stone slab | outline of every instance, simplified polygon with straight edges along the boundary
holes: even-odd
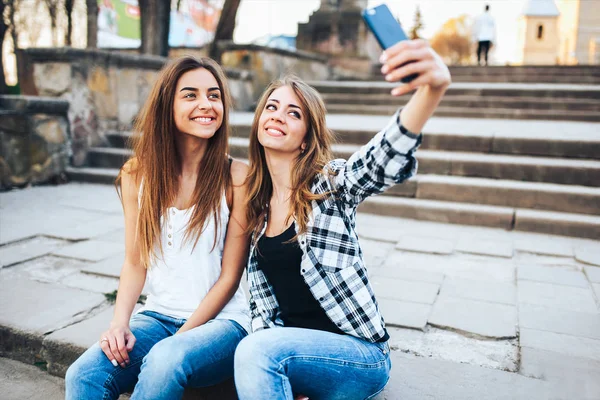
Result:
[[[410,328],[422,330],[425,328],[429,316],[431,312],[431,305],[427,304],[409,302],[392,300],[386,298],[380,297],[378,301],[380,311],[386,321],[386,325],[390,326],[390,325]]]
[[[502,282],[470,280],[456,277],[449,277],[443,283],[440,292],[440,296],[444,296],[497,303],[501,303],[509,305],[516,305],[516,288],[514,284],[506,282]]]
[[[124,243],[119,243],[94,240],[89,240],[70,245],[53,252],[54,255],[92,261],[99,261],[120,253],[124,253]]]
[[[528,304],[520,304],[518,308],[520,327],[584,337],[600,340],[600,313],[581,313],[570,311],[563,311],[552,308],[532,305]]]
[[[600,245],[596,246],[580,246],[575,248],[575,256],[576,260],[586,264],[588,264],[596,266],[600,266]]]
[[[509,338],[516,337],[517,315],[516,307],[508,305],[463,299],[446,296],[440,296],[433,306],[432,314],[429,319],[430,324],[440,327],[453,329],[485,337],[498,338]]]
[[[519,369],[519,351],[517,339],[503,340],[484,340],[468,337],[462,334],[433,327],[428,327],[423,331],[391,327],[387,329],[390,336],[389,345],[395,351],[400,351],[423,357],[428,357],[461,363],[513,372]]]
[[[423,270],[408,268],[404,268],[397,266],[385,265],[377,270],[377,275],[387,277],[405,280],[408,281],[417,281],[437,284],[441,284],[445,276],[441,272]]]
[[[109,233],[119,229],[124,229],[123,227],[124,221],[122,216],[112,216],[98,216],[97,218],[83,222],[75,221],[70,223],[49,225],[42,228],[41,232],[46,235],[71,240],[79,240],[88,239]]]
[[[106,277],[119,278],[124,261],[124,254],[118,254],[92,264],[88,264],[86,267],[81,270],[83,273]]]
[[[523,303],[543,306],[562,310],[592,313],[597,313],[598,311],[591,288],[583,288],[545,283],[521,280],[517,282],[518,294],[518,300],[519,304]]]
[[[0,265],[4,267],[24,262],[50,253],[58,250],[65,246],[69,246],[71,243],[60,240],[44,237],[36,237],[7,245],[0,248]]]
[[[431,283],[412,281],[407,281],[393,278],[376,276],[370,281],[377,298],[387,298],[392,300],[396,300],[428,304],[433,304],[438,293],[440,285]]]
[[[99,293],[103,294],[107,293],[111,293],[118,289],[119,284],[119,280],[114,278],[92,275],[78,272],[68,276],[61,280],[61,284],[68,287],[85,290],[91,292]]]
[[[595,283],[600,283],[600,267],[590,266],[585,266],[584,268],[584,272],[590,282]]]
[[[6,358],[0,358],[0,391],[4,400],[63,400],[65,395],[64,388],[64,380],[51,375],[37,367]]]
[[[40,282],[49,283],[56,283],[60,284],[71,275],[78,273],[80,269],[88,263],[74,259],[70,259],[49,255],[38,258],[33,259],[3,270],[2,274],[4,278],[15,277],[19,277]]]
[[[445,256],[406,252],[402,253],[397,251],[391,254],[384,265],[384,267],[417,269],[428,272],[440,273],[447,276],[461,277],[476,280],[494,280],[514,282],[515,276],[515,267],[511,260],[506,260],[497,258],[481,257],[475,258],[464,255],[459,255]]]
[[[548,351],[525,347],[521,347],[521,365],[520,372],[522,375],[545,380],[551,382],[558,382],[569,392],[573,394],[573,398],[593,400],[600,398],[600,381],[597,376],[600,376],[600,362],[585,358],[573,357]]]
[[[404,236],[397,243],[395,249],[417,252],[436,254],[451,254],[454,249],[454,245],[453,241],[449,240],[430,237]]]
[[[360,244],[363,254],[365,263],[369,271],[375,268],[379,268],[383,264],[386,259],[388,254],[393,250],[393,244],[384,242],[377,241],[366,239],[361,239]]]
[[[600,283],[594,283],[593,282],[592,287],[595,293],[596,297],[596,298],[600,300]]]
[[[391,352],[392,366],[390,377],[390,382],[381,394],[374,399],[381,400],[414,400],[433,399],[456,400],[479,400],[483,399],[500,400],[525,400],[572,399],[571,394],[565,392],[558,384],[526,377],[513,373],[436,359],[418,357],[400,352]]]
[[[522,233],[518,233],[521,235],[515,237],[514,242],[514,247],[516,251],[525,252],[542,255],[547,255],[567,257],[573,257],[574,252],[572,243],[561,238],[548,238],[532,237],[532,235],[526,236]]]
[[[514,251],[512,242],[500,240],[480,239],[473,237],[461,237],[456,246],[456,250],[461,252],[468,253],[499,257],[512,258]]]
[[[92,310],[105,302],[105,298],[102,294],[92,293],[53,284],[41,283],[19,277],[5,278],[0,273],[0,324],[28,332],[45,333],[51,332],[81,320]]]
[[[93,239],[103,241],[113,242],[120,243],[125,243],[125,233],[124,229],[119,229],[97,236],[93,237]]]
[[[600,361],[600,340],[593,339],[545,331],[523,328],[520,332],[520,343],[522,347],[529,347],[537,349],[544,350],[567,355],[573,357],[580,357]]]
[[[561,285],[573,286],[585,288],[589,287],[588,281],[582,271],[572,268],[561,266],[550,266],[518,264],[517,267],[517,280],[524,280],[551,283]]]

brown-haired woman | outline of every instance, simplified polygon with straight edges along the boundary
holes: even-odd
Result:
[[[271,84],[258,104],[250,136],[250,157],[248,223],[253,234],[248,271],[253,333],[241,341],[235,353],[235,382],[240,399],[291,399],[300,394],[316,399],[368,399],[382,390],[388,380],[390,367],[388,335],[369,281],[355,228],[355,210],[363,200],[411,177],[416,172],[417,162],[413,154],[421,141],[420,131],[437,106],[450,82],[449,71],[440,58],[423,40],[402,42],[385,51],[383,72],[389,82],[415,73],[420,75],[412,83],[395,88],[391,93],[396,96],[418,89],[412,98],[371,141],[346,160],[333,160],[331,152],[332,134],[326,127],[324,102],[315,90],[297,78],[289,77]]]
[[[228,159],[229,109],[230,97],[226,79],[220,67],[211,59],[186,57],[173,62],[162,70],[135,125],[138,135],[134,148],[134,157],[125,164],[119,176],[125,219],[126,251],[113,318],[108,330],[101,335],[100,341],[85,352],[69,369],[66,376],[66,399],[117,399],[121,393],[133,390],[132,399],[181,398],[185,387],[198,387],[216,384],[232,376],[234,349],[249,329],[248,305],[239,284],[247,258],[248,243],[246,221],[244,180],[247,174],[247,165]],[[134,308],[145,282],[148,294],[146,304],[131,317]]]

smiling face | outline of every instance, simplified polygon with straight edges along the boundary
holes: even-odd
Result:
[[[258,142],[267,150],[289,153],[299,153],[306,144],[304,143],[307,131],[307,117],[304,110],[302,110],[300,101],[298,97],[290,86],[282,86],[273,91],[269,97],[261,114],[258,126]]]
[[[173,114],[176,128],[181,133],[191,135],[199,138],[208,139],[212,137],[222,124],[224,107],[223,105],[222,94],[217,81],[210,71],[203,68],[199,68],[182,74],[177,83],[173,108]]]

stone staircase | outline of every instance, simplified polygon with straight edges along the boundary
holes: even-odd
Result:
[[[449,118],[433,118],[426,127],[423,144],[417,153],[419,172],[415,178],[390,190],[386,195],[369,198],[359,209],[363,212],[423,220],[492,227],[596,239],[600,237],[600,124],[575,122],[480,120]],[[88,155],[89,167],[68,170],[72,180],[112,184],[121,165],[132,153],[124,147],[130,132],[115,132],[108,135],[112,147],[92,148]],[[328,115],[328,125],[338,133],[339,144],[334,147],[335,156],[346,158],[368,141],[387,120],[387,116]],[[229,144],[232,157],[245,160],[248,154],[248,138],[252,117],[252,113],[232,113],[233,134]]]
[[[585,121],[600,122],[600,85],[579,85],[504,83],[453,83],[447,92],[434,116],[478,118],[494,118]],[[363,82],[357,81],[323,82],[310,82],[323,96],[329,113],[340,113],[374,115],[388,115],[394,112],[399,104],[404,104],[409,100],[410,94],[396,99],[391,98],[389,92],[395,85],[381,81]]]
[[[583,84],[596,85],[600,85],[600,66],[596,65],[579,65],[575,66],[491,66],[487,67],[471,66],[449,66],[453,82],[477,82],[522,83]],[[379,81],[383,81],[383,77],[380,72],[381,64],[374,64],[371,68],[370,80]]]

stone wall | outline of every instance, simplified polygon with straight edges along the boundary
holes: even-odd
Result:
[[[0,95],[0,188],[20,187],[32,183],[41,183],[62,179],[62,175],[69,163],[71,148],[68,117],[69,101],[37,97]]]
[[[249,44],[235,44],[231,42],[219,42],[219,48],[221,55],[221,64],[225,67],[251,71],[253,75],[251,83],[251,97],[255,103],[264,90],[272,80],[287,74],[292,73],[307,81],[324,80],[329,79],[331,75],[327,57],[302,51],[292,51]]]
[[[77,166],[85,165],[89,147],[108,145],[106,134],[111,131],[131,129],[133,121],[148,95],[159,71],[168,60],[164,57],[129,54],[99,50],[64,48],[49,48],[47,49],[27,49],[18,51],[19,79],[23,95],[54,97],[68,101],[70,105],[68,113],[72,142],[72,165]],[[235,100],[234,107],[238,109],[248,109],[252,103],[249,83],[251,73],[226,70]]]

